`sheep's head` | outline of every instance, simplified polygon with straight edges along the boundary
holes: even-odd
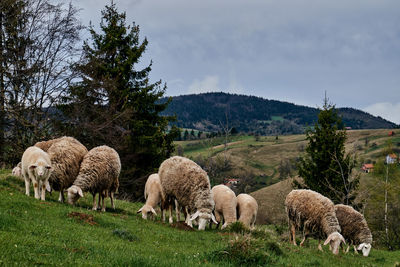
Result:
[[[205,230],[205,227],[207,223],[211,220],[216,224],[218,224],[216,221],[214,216],[211,210],[207,209],[199,209],[201,210],[197,210],[195,214],[193,214],[190,218],[191,221],[196,220],[194,219],[199,218],[199,230]]]
[[[67,190],[68,194],[68,203],[72,205],[74,205],[79,198],[84,196],[81,188],[75,185],[73,185]]]
[[[156,217],[157,214],[153,207],[149,205],[145,204],[142,208],[137,211],[137,213],[142,213],[142,217],[143,219],[147,219],[147,216],[150,215],[150,217],[153,213]]]
[[[16,166],[17,167],[14,167],[12,171],[12,175],[19,177],[23,176],[22,175],[22,172],[20,167]]]
[[[343,237],[340,233],[336,232],[332,232],[327,238],[324,243],[324,245],[330,244],[330,245],[332,249],[332,253],[336,255],[339,253],[339,250],[341,242],[346,243]]]
[[[372,246],[370,245],[372,244],[362,243],[357,247],[357,250],[361,250],[363,255],[363,256],[367,257],[369,254]]]
[[[44,161],[41,160],[33,164],[29,165],[29,170],[35,173],[36,178],[49,177],[52,171],[52,167]]]

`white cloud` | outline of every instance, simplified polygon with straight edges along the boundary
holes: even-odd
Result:
[[[376,116],[379,116],[393,122],[397,124],[400,124],[400,101],[399,103],[381,102],[380,103],[376,103],[366,107],[363,110]]]
[[[219,77],[215,75],[207,75],[203,80],[199,80],[197,79],[189,86],[188,93],[194,94],[210,92],[221,91],[221,90],[219,86]]]

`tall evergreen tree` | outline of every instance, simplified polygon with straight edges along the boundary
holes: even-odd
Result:
[[[358,175],[353,175],[352,171],[356,163],[355,158],[349,154],[345,154],[345,142],[347,137],[341,119],[338,115],[334,106],[329,103],[325,96],[323,108],[318,116],[318,120],[313,129],[309,128],[306,132],[306,138],[308,142],[306,149],[306,155],[300,159],[298,168],[299,174],[304,180],[305,186],[330,198],[336,203],[343,203],[347,204],[351,203],[354,199],[359,180]]]
[[[77,137],[90,148],[98,145],[105,144],[116,148],[121,157],[123,171],[120,179],[122,192],[129,194],[135,198],[142,196],[143,179],[138,179],[154,171],[166,157],[169,157],[173,150],[173,140],[177,135],[176,127],[168,130],[168,123],[174,118],[161,116],[160,112],[166,108],[169,102],[162,103],[158,100],[164,95],[166,86],[162,84],[161,80],[154,83],[149,83],[149,74],[151,70],[152,63],[139,71],[137,65],[148,44],[146,37],[141,43],[139,37],[139,26],[133,24],[132,26],[126,25],[126,14],[118,12],[115,4],[112,2],[101,12],[102,16],[99,34],[90,24],[91,44],[84,41],[82,62],[76,65],[76,69],[81,73],[81,80],[70,88],[70,96],[66,99],[62,108],[68,119],[65,130]]]

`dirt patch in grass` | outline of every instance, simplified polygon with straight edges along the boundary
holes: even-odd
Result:
[[[187,223],[182,222],[179,222],[171,224],[171,227],[181,230],[188,231],[194,231],[194,229],[186,224]]]
[[[77,212],[70,212],[68,215],[68,217],[73,218],[75,218],[75,220],[81,222],[86,223],[93,226],[93,225],[97,225],[98,223],[94,221],[94,217],[93,215]]]

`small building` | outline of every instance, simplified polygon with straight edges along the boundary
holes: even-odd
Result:
[[[386,156],[385,163],[388,164],[393,164],[398,162],[398,158],[396,154],[392,153],[393,154],[389,154]]]
[[[362,166],[362,170],[366,173],[372,172],[374,167],[374,165],[372,164],[363,164]]]
[[[352,130],[352,127],[345,127],[346,130]]]
[[[388,135],[390,136],[394,136],[395,134],[395,132],[393,131],[389,131]]]

